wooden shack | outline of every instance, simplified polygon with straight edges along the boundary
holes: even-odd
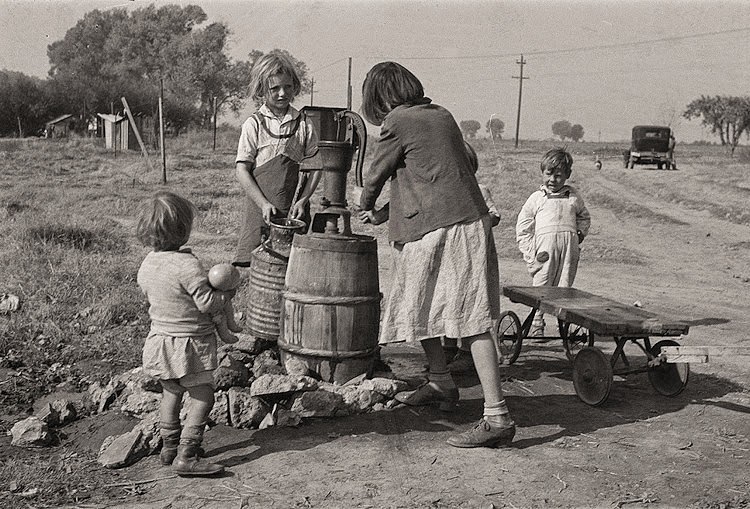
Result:
[[[102,120],[104,131],[105,146],[108,150],[114,148],[121,151],[129,149],[129,123],[126,117],[110,114],[102,114],[100,113],[96,115]]]
[[[76,117],[72,114],[65,114],[50,121],[45,124],[45,138],[60,138],[67,137],[69,134],[75,127]]]

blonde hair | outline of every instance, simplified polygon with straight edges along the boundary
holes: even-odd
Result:
[[[545,152],[540,165],[542,173],[549,169],[561,168],[565,172],[568,177],[572,174],[573,159],[569,152],[567,152],[566,148],[558,147]]]
[[[419,102],[424,96],[423,86],[417,77],[407,69],[398,63],[388,61],[379,63],[372,67],[367,74],[362,86],[362,112],[366,119],[374,125],[381,125],[384,119],[391,110],[399,105]]]
[[[295,66],[292,60],[287,56],[280,52],[273,51],[260,57],[254,64],[251,70],[249,87],[251,96],[254,100],[259,101],[263,99],[268,91],[268,84],[271,77],[280,74],[284,74],[291,78],[293,87],[293,95],[292,99],[300,93],[302,85]]]
[[[136,229],[136,236],[143,245],[151,247],[156,251],[170,251],[179,249],[182,245],[186,244],[190,236],[195,213],[195,209],[192,203],[186,199],[172,192],[162,191],[157,193],[143,204],[139,213]]]

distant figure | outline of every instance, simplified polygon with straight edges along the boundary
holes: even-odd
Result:
[[[677,169],[675,160],[674,155],[674,151],[676,144],[676,140],[674,134],[670,134],[670,138],[669,140],[667,156],[669,161],[668,162],[668,169],[676,170]]]
[[[549,151],[544,155],[541,163],[542,185],[527,200],[519,213],[516,229],[517,242],[533,281],[533,286],[553,286],[572,287],[576,275],[580,251],[579,245],[584,239],[590,229],[590,216],[582,198],[574,188],[564,184],[571,175],[573,160],[570,154],[561,147]],[[533,337],[544,336],[545,325],[542,313],[536,312],[529,335]]]
[[[602,166],[602,164],[601,160],[597,157],[595,163],[595,169],[597,170],[601,170]]]

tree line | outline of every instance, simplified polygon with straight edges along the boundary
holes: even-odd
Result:
[[[227,55],[228,27],[222,23],[205,24],[207,16],[199,6],[168,5],[157,8],[151,5],[129,12],[123,8],[90,11],[67,32],[64,38],[49,45],[47,51],[51,67],[45,80],[6,70],[0,70],[0,136],[27,136],[41,130],[46,122],[59,115],[71,113],[84,120],[96,113],[121,112],[121,97],[126,97],[133,114],[156,114],[159,96],[163,89],[163,112],[165,121],[176,132],[191,126],[210,127],[216,104],[217,111],[239,112],[247,101],[250,68],[263,52],[254,49],[245,60],[234,60]],[[284,50],[275,49],[288,55],[296,65],[302,81],[302,92],[308,92],[311,85],[306,65]]]

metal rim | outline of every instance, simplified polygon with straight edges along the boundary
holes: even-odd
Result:
[[[599,406],[608,398],[613,382],[613,371],[610,363],[602,351],[594,347],[584,347],[577,354],[573,363],[573,381],[576,393],[580,400],[592,406]]]
[[[511,364],[516,361],[520,354],[522,343],[520,318],[512,311],[504,311],[500,316],[495,333],[495,343],[500,363]]]
[[[647,373],[650,383],[657,392],[665,396],[672,397],[681,393],[687,385],[689,377],[689,363],[671,363],[663,362],[655,366],[649,366]],[[680,346],[675,340],[662,340],[653,345],[650,352],[654,357],[658,357],[663,346]]]
[[[573,362],[581,349],[585,347],[592,347],[594,344],[594,335],[587,329],[578,325],[558,320],[558,327],[568,361]]]

